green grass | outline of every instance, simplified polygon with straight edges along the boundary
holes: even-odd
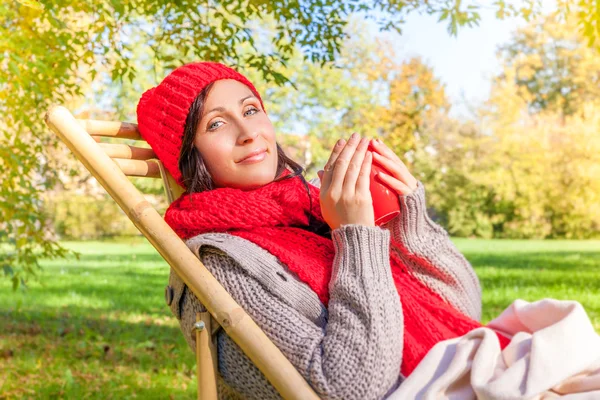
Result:
[[[585,308],[596,330],[600,332],[600,241],[579,241],[555,240],[551,241],[533,240],[528,241],[514,240],[484,240],[454,239],[456,245],[471,262],[479,276],[483,293],[483,321],[487,322],[497,316],[508,305],[518,298],[531,301],[547,298],[579,301]]]
[[[115,399],[193,398],[196,392],[194,358],[163,300],[163,289],[167,282],[168,266],[146,241],[135,240],[126,242],[68,242],[66,246],[82,253],[81,260],[44,261],[43,283],[32,283],[28,291],[13,292],[7,279],[0,279],[0,399],[24,398]],[[483,286],[484,321],[489,321],[516,298],[532,301],[547,297],[578,300],[585,306],[596,328],[600,332],[600,241],[519,241],[455,239],[456,244],[474,265]]]
[[[176,321],[165,304],[163,291],[168,278],[168,266],[148,243],[139,240],[124,244],[91,242],[63,243],[68,247],[82,253],[80,260],[64,260],[45,262],[42,284],[32,283],[27,293],[21,291],[13,292],[6,279],[0,280],[0,398],[27,398],[112,399],[135,398],[144,399],[193,398],[196,394],[194,357],[184,340]]]

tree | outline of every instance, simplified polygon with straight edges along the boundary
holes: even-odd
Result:
[[[388,63],[393,66],[393,73],[388,73],[389,97],[387,104],[378,111],[382,122],[382,136],[387,139],[389,145],[402,154],[413,152],[420,146],[419,141],[424,143],[429,141],[424,136],[428,134],[425,125],[439,115],[445,115],[450,110],[450,105],[446,97],[444,88],[439,79],[435,77],[432,68],[425,64],[418,58],[413,58],[405,62],[396,65],[392,62]]]
[[[406,162],[411,163],[411,153],[428,141],[426,124],[440,114],[447,114],[450,108],[442,83],[434,75],[432,68],[424,63],[420,58],[413,58],[402,61],[400,55],[391,43],[387,40],[357,36],[343,48],[340,57],[344,72],[338,82],[345,82],[346,87],[344,104],[339,102],[340,124],[333,124],[328,120],[321,121],[317,131],[326,136],[336,139],[355,131],[367,136],[380,137],[399,154],[407,157]]]
[[[565,18],[557,12],[547,17],[542,18],[516,32],[509,43],[501,47],[500,54],[503,64],[515,71],[514,80],[520,90],[520,94],[528,104],[531,113],[538,113],[543,111],[558,112],[565,118],[580,111],[585,103],[600,96],[600,59],[596,50],[587,46],[584,36],[577,28],[577,20],[573,17]]]
[[[597,176],[600,165],[600,137],[597,133],[600,128],[598,117],[600,102],[600,93],[593,83],[600,70],[600,54],[589,49],[574,23],[558,23],[555,15],[549,15],[516,32],[511,41],[501,49],[499,54],[504,64],[504,71],[494,82],[490,99],[480,110],[475,141],[462,141],[466,159],[475,152],[474,163],[464,175],[471,186],[476,185],[489,194],[487,202],[481,205],[482,218],[490,222],[494,237],[549,237],[582,238],[597,236],[600,232],[600,185]]]

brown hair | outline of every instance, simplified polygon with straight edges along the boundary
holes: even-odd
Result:
[[[204,104],[213,84],[211,83],[204,88],[195,99],[190,108],[185,123],[184,132],[178,165],[182,175],[182,181],[186,188],[186,193],[193,193],[202,192],[215,189],[215,185],[200,153],[194,145],[194,141],[198,125],[203,115]],[[309,196],[310,204],[310,208],[312,211],[312,198],[310,195],[310,188],[303,175],[304,169],[301,165],[289,158],[277,142],[277,147],[278,163],[275,182],[300,176]],[[312,212],[309,216],[309,230],[321,235],[329,236],[329,228],[327,224],[318,224],[312,218]],[[285,169],[290,169],[292,173],[283,177],[281,175]]]

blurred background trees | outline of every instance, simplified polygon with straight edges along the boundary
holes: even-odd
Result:
[[[561,19],[556,14],[541,18],[515,33],[511,41],[498,51],[505,71],[495,79],[489,100],[478,112],[479,135],[476,144],[486,151],[476,157],[477,164],[472,167],[471,180],[488,188],[489,207],[483,220],[491,223],[489,235],[496,237],[544,238],[549,237],[584,238],[597,235],[600,230],[600,138],[598,120],[600,58],[596,49],[588,47],[586,39],[579,31],[573,18]]]
[[[267,1],[210,1],[202,4],[186,1],[50,1],[20,0],[0,4],[0,205],[0,266],[16,287],[37,271],[39,258],[66,256],[57,239],[110,236],[122,232],[134,234],[135,230],[91,177],[43,125],[43,114],[52,103],[63,103],[80,118],[135,120],[135,107],[141,93],[161,80],[171,69],[193,60],[216,60],[234,66],[254,80],[287,150],[304,165],[310,178],[322,167],[335,140],[354,131],[383,138],[426,185],[431,214],[455,236],[540,238],[553,237],[582,238],[600,235],[599,85],[600,61],[597,43],[600,17],[589,0],[559,1],[559,12],[543,17],[540,0],[513,2],[496,0],[485,6],[495,8],[498,18],[519,15],[532,22],[514,34],[512,40],[497,51],[505,71],[495,78],[490,97],[469,120],[452,118],[450,111],[452,106],[432,68],[418,58],[404,60],[387,38],[370,36],[364,20],[371,20],[383,30],[401,31],[403,22],[414,13],[435,14],[453,35],[460,26],[479,22],[478,5],[457,0],[376,2],[355,0]],[[136,180],[136,184],[152,196],[162,193],[158,182]],[[161,209],[160,196],[148,197]]]

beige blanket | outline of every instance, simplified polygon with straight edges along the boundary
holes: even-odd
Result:
[[[517,300],[485,328],[479,328],[461,337],[439,343],[432,349],[414,371],[388,399],[420,399],[545,399],[600,399],[600,337],[595,331],[581,304],[576,302],[546,299],[533,303]],[[493,330],[500,332],[513,339],[504,350],[500,350],[498,339]]]

